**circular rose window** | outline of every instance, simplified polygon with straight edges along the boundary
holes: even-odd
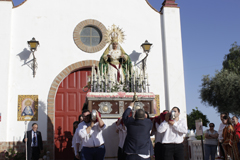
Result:
[[[92,53],[102,50],[105,47],[106,43],[103,37],[106,31],[106,27],[101,23],[99,21],[90,19],[91,20],[86,20],[81,22],[75,27],[73,35],[74,41],[77,46],[83,51],[85,52]]]

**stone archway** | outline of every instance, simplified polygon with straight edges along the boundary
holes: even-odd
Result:
[[[50,152],[51,159],[54,159],[54,134],[55,116],[55,98],[58,88],[60,84],[70,73],[79,69],[83,69],[83,68],[92,66],[94,63],[96,67],[100,61],[92,60],[84,60],[86,61],[81,61],[70,65],[63,70],[63,71],[59,73],[53,81],[51,85],[50,90],[48,95],[47,106],[47,114],[48,118],[47,123],[47,147]]]

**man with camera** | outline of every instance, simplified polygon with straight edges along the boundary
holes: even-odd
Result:
[[[132,102],[128,108],[127,108],[123,114],[122,119],[124,124],[127,128],[127,134],[124,145],[123,149],[127,155],[126,156],[126,160],[150,160],[151,152],[149,152],[153,150],[150,139],[150,132],[152,128],[152,123],[150,119],[146,118],[145,117],[145,111],[142,109],[138,109],[135,113],[135,120],[134,118],[129,116],[134,106],[134,102]]]
[[[186,120],[184,119],[179,118],[180,113],[180,109],[177,107],[173,107],[171,113],[167,113],[165,116],[165,121],[163,121],[157,129],[158,132],[161,133],[165,133],[162,139],[162,154],[163,160],[173,160],[171,159],[178,160],[184,160],[184,145],[183,147],[184,136],[188,131]]]
[[[80,123],[78,127],[78,130],[76,131],[78,134],[76,142],[76,150],[79,150],[80,143],[82,144],[81,155],[80,154],[81,160],[104,160],[105,152],[104,140],[102,134],[102,130],[106,128],[106,126],[102,120],[98,112],[96,111],[95,110],[96,116],[96,117],[91,116],[91,112],[89,110],[85,110],[82,112],[83,116],[83,122]],[[76,158],[80,159],[78,154],[75,154]]]

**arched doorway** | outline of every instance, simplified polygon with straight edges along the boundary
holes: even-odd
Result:
[[[82,109],[83,105],[85,102],[87,92],[82,92],[82,88],[87,84],[88,78],[91,74],[91,68],[84,68],[86,69],[81,69],[73,72],[68,75],[61,83],[58,88],[58,89],[55,100],[55,133],[54,137],[55,149],[55,159],[58,160],[72,160],[74,157],[73,149],[72,148],[73,126],[73,122],[78,121],[78,116],[82,113]]]
[[[94,60],[87,60],[83,61],[80,61],[72,64],[68,66],[57,75],[53,81],[50,87],[50,89],[48,94],[47,107],[47,114],[48,118],[47,123],[47,142],[46,146],[48,151],[50,151],[50,159],[56,159],[55,156],[55,113],[55,99],[57,94],[58,88],[62,82],[66,77],[73,72],[77,71],[80,69],[84,69],[92,67],[92,66],[94,63],[96,67],[98,65],[98,61]]]

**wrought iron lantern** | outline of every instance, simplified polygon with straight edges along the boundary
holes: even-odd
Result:
[[[150,43],[146,40],[141,46],[143,49],[145,53],[149,53],[151,48],[152,44]]]
[[[27,41],[27,42],[31,51],[31,52],[33,55],[33,62],[32,67],[33,73],[33,77],[35,77],[37,65],[36,58],[34,54],[34,53],[37,49],[38,45],[39,47],[39,42],[35,40],[34,36],[32,39],[33,40]]]

